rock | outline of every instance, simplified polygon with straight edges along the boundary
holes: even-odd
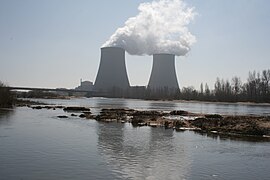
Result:
[[[65,106],[58,105],[53,108],[63,109],[64,107]]]
[[[64,115],[60,115],[56,117],[60,118],[68,118],[68,116]]]
[[[140,118],[132,118],[131,123],[132,125],[136,127],[137,126],[141,126],[146,123],[145,122],[145,121]]]
[[[39,105],[37,106],[28,106],[31,107],[33,109],[49,109],[47,110],[51,109],[56,110],[56,108],[61,108],[64,106],[57,106],[51,105],[47,105],[43,106]]]
[[[100,121],[101,120],[101,116],[99,115],[98,114],[95,118],[95,120]]]
[[[76,117],[78,115],[74,114],[71,114],[71,116]]]
[[[204,116],[207,118],[223,118],[221,115],[217,114],[208,114]]]
[[[96,115],[96,120],[99,121],[104,121],[108,122],[108,120],[115,121],[119,121],[119,122],[123,121],[127,121],[128,114],[129,115],[135,110],[127,109],[102,109],[99,115],[97,117]]]
[[[86,119],[96,119],[96,115],[88,114],[86,114]]]
[[[165,121],[164,124],[165,129],[167,129],[171,128],[170,125],[171,123],[169,121]]]
[[[157,111],[135,111],[131,114],[134,116],[162,116],[163,114],[161,112]]]
[[[147,126],[147,123],[143,122],[141,123],[139,123],[136,125],[141,127],[142,126]]]
[[[79,117],[81,118],[85,118],[87,116],[84,114],[80,114]]]
[[[191,125],[195,127],[200,128],[204,131],[209,132],[216,132],[228,134],[233,134],[250,135],[261,136],[270,134],[270,123],[269,118],[264,117],[244,116],[227,116],[220,118],[219,117],[221,116],[214,116],[218,118],[197,118],[193,121],[189,121]]]
[[[152,127],[157,127],[159,125],[156,123],[149,123],[149,126]]]
[[[44,106],[44,108],[48,109],[52,109],[54,107],[50,106]]]
[[[108,122],[117,121],[117,120],[114,116],[106,115],[96,115],[98,116],[93,116],[93,118],[94,118],[98,121],[104,122]]]
[[[203,130],[210,131],[214,131],[218,130],[216,128],[220,126],[220,119],[215,119],[199,118],[194,119],[196,120],[190,121],[191,125],[202,129]]]
[[[36,109],[39,110],[43,108],[40,106],[32,106],[32,109]]]
[[[171,111],[170,114],[171,115],[178,115],[185,116],[189,114],[189,112],[181,110],[173,110],[175,111]]]
[[[178,129],[182,127],[186,125],[185,124],[183,121],[179,120],[178,120],[174,122],[174,126],[177,130]]]
[[[184,118],[180,120],[174,120],[166,117],[163,112],[157,111],[142,111],[126,109],[102,109],[99,115],[96,116],[92,115],[90,111],[84,112],[83,110],[83,118],[85,115],[87,119],[96,119],[97,121],[108,122],[117,122],[121,123],[130,122],[135,127],[148,125],[153,127],[162,126],[166,129],[173,128],[180,131],[189,130],[197,131],[202,132],[209,132],[213,134],[217,133],[220,134],[240,134],[247,135],[266,136],[270,136],[270,117],[239,116],[222,116],[218,114],[210,114],[206,115],[196,114],[181,110],[177,111],[171,111],[169,115],[192,116],[194,117],[192,119],[188,118]]]
[[[62,110],[67,111],[90,111],[90,108],[82,107],[73,106],[71,107],[66,107]]]

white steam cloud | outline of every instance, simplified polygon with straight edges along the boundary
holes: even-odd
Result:
[[[196,14],[193,7],[189,7],[181,0],[160,0],[149,3],[143,3],[138,6],[139,13],[137,16],[129,18],[125,23],[125,26],[117,29],[116,31],[110,38],[102,47],[120,47],[126,50],[129,54],[134,55],[151,55],[155,54],[162,53],[174,54],[178,56],[183,56],[187,54],[190,50],[192,44],[196,42],[196,37],[190,33],[187,26],[194,18]]]

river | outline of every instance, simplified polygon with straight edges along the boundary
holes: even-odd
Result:
[[[95,112],[96,108],[98,110],[101,108],[128,108],[140,110],[162,110],[164,111],[179,110],[179,109],[195,113],[211,114],[216,113],[226,115],[226,114],[233,115],[264,115],[270,116],[270,104],[248,104],[226,103],[219,103],[197,102],[192,102],[162,101],[152,101],[133,99],[126,99],[114,98],[116,99],[108,98],[78,98],[69,100],[65,99],[48,99],[50,100],[42,99],[35,99],[35,101],[43,102],[48,104],[65,105],[69,105],[86,106],[91,108]]]
[[[94,120],[87,120],[71,116],[67,119],[58,119],[57,115],[68,115],[62,109],[50,110],[45,109],[35,110],[25,107],[19,107],[12,110],[0,110],[0,179],[110,179],[238,179],[270,179],[270,141],[266,139],[242,137],[230,137],[199,134],[191,131],[179,132],[157,128],[144,127],[134,128],[130,123],[101,123]],[[66,105],[78,105],[90,107],[95,114],[102,108],[116,107],[125,107],[137,109],[152,109],[165,110],[181,109],[201,113],[240,114],[246,114],[269,115],[269,106],[240,105],[226,104],[192,103],[188,103],[118,99],[94,98],[83,98],[67,100],[38,100],[47,103]]]

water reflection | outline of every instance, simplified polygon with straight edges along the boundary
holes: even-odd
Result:
[[[150,128],[146,127],[138,128],[134,128],[128,124],[117,124],[113,123],[109,124],[104,124],[100,123],[98,129],[98,148],[99,152],[105,159],[109,168],[111,168],[115,175],[122,179],[136,178],[139,179],[183,179],[186,175],[188,171],[190,163],[189,163],[186,146],[178,142],[174,141],[174,132],[171,130],[163,130],[159,128]]]
[[[100,108],[127,108],[127,104],[125,99],[115,98],[116,99],[102,98],[96,98],[95,101],[95,107]]]
[[[159,101],[155,102],[151,101],[149,104],[149,109],[156,110],[166,110],[170,111],[176,109],[177,105],[173,102],[165,102]]]
[[[0,109],[0,127],[2,124],[7,125],[9,122],[10,124],[10,116],[15,112],[11,109]]]

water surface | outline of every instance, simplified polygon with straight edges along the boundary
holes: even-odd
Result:
[[[189,111],[195,113],[208,113],[206,114],[216,113],[226,115],[261,115],[270,116],[270,104],[266,105],[256,104],[248,104],[226,103],[219,103],[197,102],[187,102],[165,101],[150,101],[134,99],[106,98],[76,98],[70,100],[48,99],[50,100],[42,99],[33,99],[36,101],[43,102],[48,104],[71,105],[86,106],[92,108],[92,110],[103,108],[129,108],[141,110],[161,110],[165,111],[178,110],[184,110]]]
[[[0,111],[0,179],[266,179],[270,179],[270,142],[264,139],[213,136],[186,131],[182,132],[147,127],[135,128],[129,123],[122,124],[114,123],[100,123],[93,120],[87,120],[71,116],[60,109],[56,110],[33,110],[29,108],[23,107],[8,111]],[[142,102],[134,100],[134,102],[120,100],[116,101],[110,99],[91,102],[87,102],[87,99],[64,100],[59,104],[86,105],[93,107],[96,111],[103,107],[120,107],[160,109],[168,110],[172,107],[170,103],[156,102],[146,102],[142,108]],[[58,119],[57,115],[69,115],[69,119]],[[178,109],[177,103],[174,108]]]

